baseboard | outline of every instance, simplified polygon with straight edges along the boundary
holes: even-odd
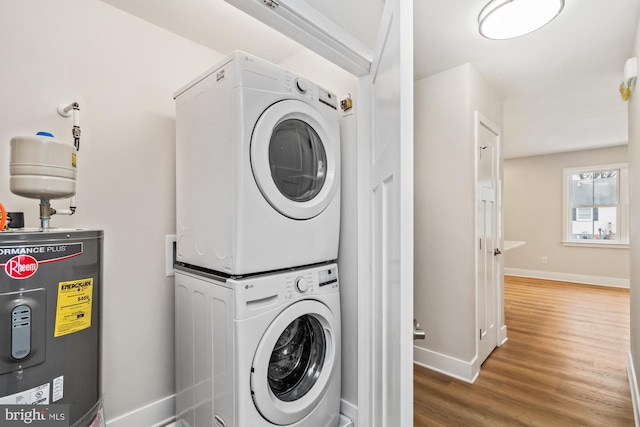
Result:
[[[628,362],[627,369],[633,406],[633,410],[635,422],[635,426],[640,427],[640,396],[637,379],[633,362],[633,357],[631,351],[628,354]]]
[[[576,283],[583,284],[602,286],[621,288],[630,288],[630,280],[628,279],[584,275],[552,272],[535,270],[530,270],[510,268],[504,268],[504,275],[550,280]]]
[[[113,419],[106,421],[106,427],[129,427],[134,426],[147,427],[162,427],[175,420],[175,395],[172,395]],[[341,399],[341,414],[348,418],[341,417],[341,425],[357,425],[355,424],[349,424],[348,421],[352,421],[357,419],[357,407],[349,402]]]
[[[358,410],[357,406],[341,398],[340,412],[342,416],[340,425],[348,425],[356,427],[357,425],[357,418]],[[352,421],[352,424],[345,423],[346,419]]]
[[[106,423],[106,427],[129,427],[133,426],[148,427],[160,427],[169,423],[175,419],[176,410],[175,409],[175,395],[171,395],[123,415],[117,417],[113,419],[108,419]]]
[[[414,346],[414,363],[427,368],[469,383],[473,383],[479,375],[479,365],[476,357],[470,362],[465,361],[446,355],[416,346]]]
[[[508,340],[507,333],[507,327],[508,326],[504,325],[500,328],[499,333],[498,346],[500,346],[504,345],[507,341]]]

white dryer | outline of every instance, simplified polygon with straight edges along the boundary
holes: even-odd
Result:
[[[325,89],[285,70],[238,50],[176,93],[177,261],[235,276],[313,264],[337,259],[340,211],[340,143],[336,97]]]
[[[338,427],[341,381],[341,334],[339,288],[336,264],[326,264],[309,268],[292,270],[240,279],[225,279],[179,266],[176,271],[176,401],[178,427],[267,427],[276,426],[299,427]]]

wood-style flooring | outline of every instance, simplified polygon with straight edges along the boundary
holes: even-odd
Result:
[[[505,319],[508,341],[494,351],[481,367],[480,375],[473,385],[466,383],[416,365],[414,372],[414,426],[510,426],[590,426],[599,427],[634,426],[634,422],[626,366],[629,343],[629,290],[520,278],[507,276],[505,280]]]

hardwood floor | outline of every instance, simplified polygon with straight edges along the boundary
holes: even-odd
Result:
[[[546,427],[561,426],[634,426],[626,364],[629,347],[629,290],[512,277],[505,277],[505,318],[508,340],[504,345],[496,349],[482,366],[480,375],[474,384],[465,383],[416,365],[414,372],[414,426],[542,426]]]

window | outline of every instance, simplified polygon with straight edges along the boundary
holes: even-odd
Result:
[[[563,211],[564,219],[564,244],[627,246],[629,242],[628,221],[628,164],[616,164],[579,168],[564,169],[564,207]]]

